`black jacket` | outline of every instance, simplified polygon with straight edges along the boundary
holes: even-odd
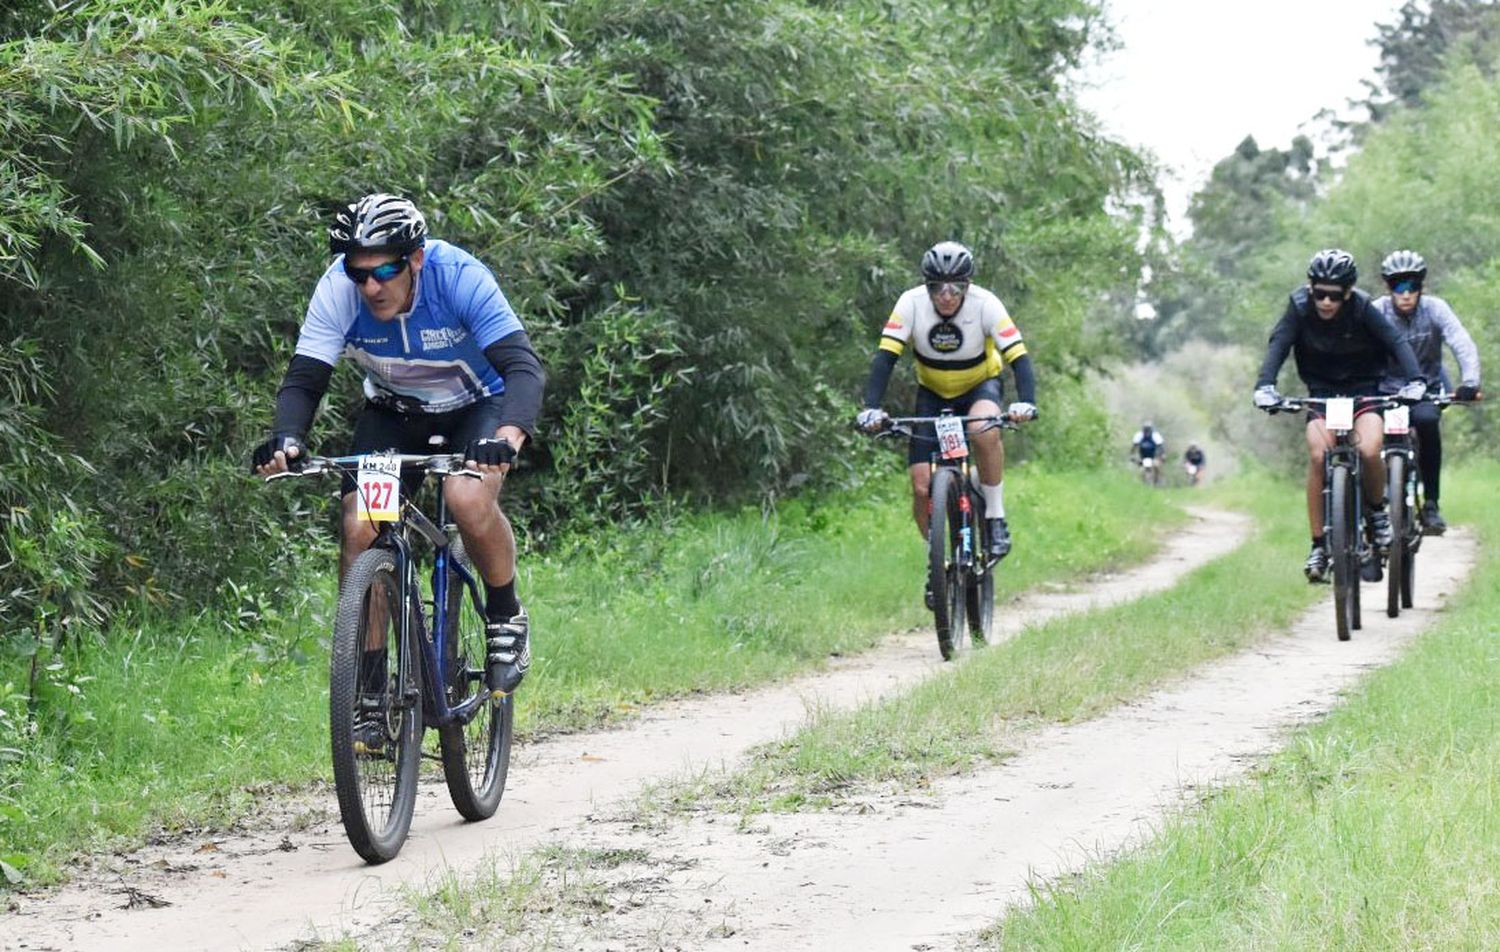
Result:
[[[1257,379],[1257,386],[1273,385],[1289,352],[1294,355],[1298,373],[1311,396],[1352,396],[1377,394],[1389,358],[1393,358],[1408,380],[1421,379],[1421,372],[1412,350],[1364,291],[1354,290],[1334,318],[1325,321],[1318,316],[1306,285],[1291,293],[1286,310],[1271,332],[1268,349]]]

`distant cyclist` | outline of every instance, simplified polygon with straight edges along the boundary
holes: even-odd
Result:
[[[1201,480],[1206,461],[1205,452],[1194,442],[1188,446],[1183,455],[1184,467],[1191,484],[1195,485]]]
[[[902,293],[885,325],[870,371],[857,424],[869,433],[883,429],[888,416],[880,408],[895,362],[909,343],[916,361],[918,387],[913,416],[934,416],[946,408],[959,415],[993,416],[1002,414],[1002,368],[1009,364],[1015,376],[1018,399],[1003,412],[1015,421],[1031,420],[1037,415],[1033,369],[1020,332],[996,294],[971,282],[975,272],[974,258],[966,245],[947,240],[931,247],[920,261],[924,283]],[[1003,499],[1004,450],[998,429],[986,429],[970,423],[970,441],[978,466],[992,558],[1003,558],[1012,548]],[[925,540],[928,531],[929,469],[932,440],[913,439],[909,443],[908,458],[915,522]]]
[[[1419,400],[1426,390],[1415,356],[1366,293],[1353,288],[1358,274],[1354,258],[1341,249],[1325,249],[1313,255],[1307,269],[1307,284],[1292,291],[1282,316],[1273,329],[1253,396],[1255,407],[1273,409],[1282,399],[1275,386],[1277,376],[1289,353],[1294,355],[1299,376],[1311,397],[1353,397],[1377,394],[1389,360],[1396,363],[1402,383],[1398,395]],[[1361,458],[1367,527],[1374,546],[1389,547],[1393,536],[1385,501],[1385,474],[1381,454],[1383,427],[1380,413],[1357,407],[1353,439]],[[1303,569],[1310,583],[1323,581],[1330,564],[1323,533],[1324,456],[1334,443],[1321,411],[1309,410],[1305,433],[1309,456],[1306,484],[1306,501],[1312,544]]]
[[[1144,421],[1132,440],[1132,455],[1143,470],[1151,471],[1158,467],[1165,456],[1166,441],[1163,435],[1156,429],[1150,421]]]
[[[1422,291],[1429,270],[1423,257],[1412,250],[1397,250],[1382,261],[1382,275],[1390,292],[1374,302],[1413,350],[1430,393],[1448,390],[1442,364],[1442,347],[1446,344],[1458,362],[1461,382],[1453,394],[1460,402],[1480,399],[1480,363],[1477,347],[1448,302]],[[1438,507],[1442,453],[1439,407],[1428,400],[1411,407],[1411,422],[1418,435],[1418,468],[1423,483],[1424,503],[1418,517],[1426,534],[1441,535],[1447,527]],[[1400,367],[1391,363],[1381,386],[1382,392],[1396,392],[1401,385]]]

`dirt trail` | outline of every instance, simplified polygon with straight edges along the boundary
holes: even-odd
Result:
[[[579,847],[635,852],[650,859],[611,871],[607,938],[574,922],[566,949],[920,950],[967,948],[973,933],[994,921],[1007,904],[1026,900],[1028,879],[1054,877],[1148,835],[1164,813],[1191,799],[1197,789],[1232,778],[1283,740],[1287,729],[1326,712],[1361,675],[1394,659],[1413,637],[1432,624],[1446,597],[1461,585],[1475,559],[1473,536],[1459,530],[1425,547],[1418,563],[1418,606],[1393,620],[1384,616],[1383,587],[1367,586],[1366,601],[1382,598],[1364,614],[1365,627],[1347,644],[1335,640],[1330,602],[1315,605],[1282,638],[1191,672],[1190,678],[1092,721],[1040,730],[1027,738],[1019,755],[992,770],[941,781],[927,792],[864,798],[855,812],[757,816],[755,830],[739,832],[732,821],[702,816],[674,821],[666,831],[642,831],[621,823],[592,825],[571,843]]]
[[[804,724],[811,709],[846,708],[906,687],[941,666],[930,631],[894,636],[872,652],[832,661],[825,671],[765,690],[700,698],[653,707],[623,729],[561,736],[517,751],[506,796],[498,816],[478,826],[460,823],[440,783],[423,787],[409,843],[397,859],[380,867],[365,866],[348,847],[336,818],[331,790],[317,800],[282,803],[279,818],[242,834],[185,838],[124,857],[105,857],[61,890],[43,896],[19,896],[0,923],[0,949],[9,950],[96,949],[131,950],[278,948],[303,938],[364,932],[390,915],[400,886],[428,884],[445,871],[471,869],[487,854],[511,854],[566,837],[596,816],[597,808],[633,795],[646,783],[729,766],[750,746],[786,735]],[[1242,516],[1200,509],[1154,560],[1138,568],[1094,580],[1071,591],[1028,595],[1005,605],[996,624],[1001,638],[1059,615],[1112,604],[1168,588],[1187,571],[1238,546],[1249,526]]]

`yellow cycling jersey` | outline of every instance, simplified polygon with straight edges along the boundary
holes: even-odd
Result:
[[[1013,362],[1026,353],[1022,337],[1001,301],[988,290],[971,283],[958,312],[948,320],[937,314],[924,284],[903,292],[883,329],[880,348],[899,356],[909,341],[913,346],[919,384],[945,398],[957,397],[987,379],[1000,375],[1004,365]]]

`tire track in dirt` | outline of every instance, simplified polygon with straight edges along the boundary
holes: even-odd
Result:
[[[711,695],[646,708],[638,719],[618,729],[566,735],[515,750],[506,796],[495,818],[476,826],[459,821],[441,784],[423,784],[409,841],[397,859],[376,868],[364,865],[345,842],[330,789],[319,797],[290,797],[269,805],[276,817],[245,832],[185,837],[123,857],[100,857],[60,891],[16,897],[0,926],[0,947],[8,952],[74,949],[150,950],[281,947],[307,937],[365,933],[398,912],[401,888],[425,886],[449,871],[460,873],[496,853],[517,855],[537,845],[564,839],[596,822],[600,807],[633,796],[645,784],[732,766],[749,747],[785,736],[805,724],[811,710],[848,708],[903,689],[941,668],[930,630],[896,634],[868,653],[832,660],[826,670],[765,689],[730,695]],[[1071,591],[1029,593],[997,609],[997,640],[1065,614],[1111,605],[1170,588],[1187,572],[1234,549],[1248,533],[1249,520],[1237,514],[1195,508],[1190,523],[1172,534],[1157,557],[1139,567],[1081,583]]]
[[[1417,566],[1417,606],[1393,620],[1384,615],[1383,586],[1367,586],[1367,602],[1381,601],[1349,643],[1334,638],[1331,596],[1307,611],[1286,634],[1240,654],[1199,667],[1182,681],[1090,721],[1046,728],[1024,737],[1020,753],[995,768],[939,781],[926,793],[860,797],[857,811],[756,816],[752,831],[737,829],[733,817],[677,817],[664,831],[635,829],[623,823],[593,825],[568,845],[597,850],[634,851],[651,859],[607,873],[628,886],[612,890],[607,938],[577,928],[568,949],[817,950],[916,950],[970,948],[974,933],[993,922],[1008,904],[1026,901],[1028,880],[1054,878],[1146,838],[1167,813],[1191,803],[1199,790],[1231,780],[1284,741],[1288,730],[1328,711],[1366,673],[1395,659],[1411,640],[1430,625],[1468,575],[1477,551],[1473,536],[1461,530],[1425,545]]]

